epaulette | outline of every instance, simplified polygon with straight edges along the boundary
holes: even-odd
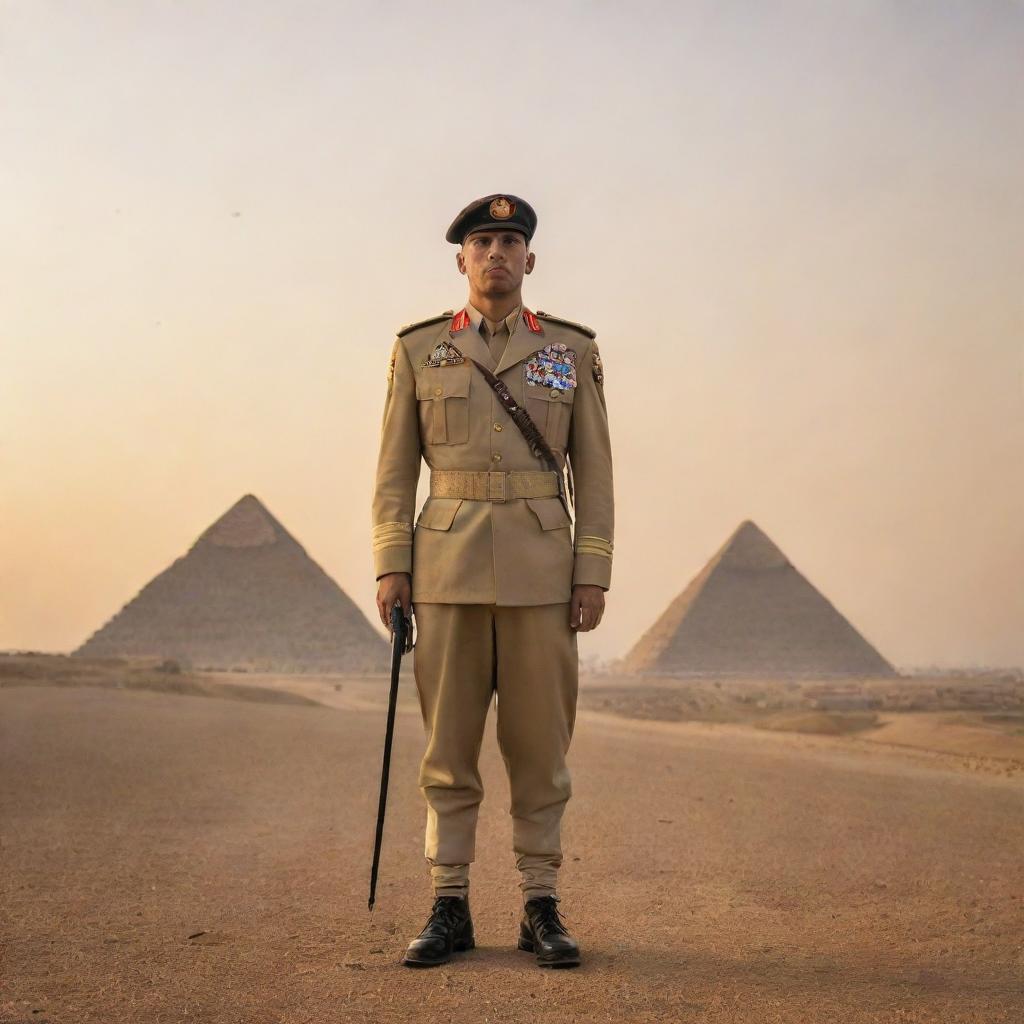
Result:
[[[539,310],[535,312],[538,318],[560,324],[577,330],[591,338],[596,338],[596,332],[588,326],[561,318]]]
[[[401,337],[418,328],[437,323],[452,316],[455,311],[450,309],[441,313],[417,322],[405,325],[398,330],[397,336]]]

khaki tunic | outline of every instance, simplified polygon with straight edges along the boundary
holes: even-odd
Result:
[[[511,606],[569,602],[573,583],[610,587],[614,522],[611,453],[601,362],[592,330],[539,312],[534,320],[527,310],[511,320],[509,337],[498,364],[477,328],[480,314],[468,307],[466,316],[443,315],[400,330],[392,350],[372,511],[376,578],[391,572],[411,572],[413,602]],[[514,498],[502,501],[430,496],[415,520],[415,498],[422,459],[430,469],[501,472],[546,471],[469,357],[492,369],[531,416],[563,466],[567,458],[575,486],[575,536],[558,497]],[[562,389],[528,383],[527,361],[546,346],[563,344],[575,356],[576,386]],[[426,365],[438,344],[452,340],[467,360],[436,366]]]

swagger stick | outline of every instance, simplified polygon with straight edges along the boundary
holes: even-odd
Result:
[[[406,648],[407,632],[409,625],[403,614],[401,605],[396,603],[391,612],[391,620],[393,641],[391,664],[391,679],[387,720],[381,777],[380,790],[374,849],[371,872],[368,908],[371,912],[375,902],[375,895],[384,825],[392,745],[397,702],[401,658]]]

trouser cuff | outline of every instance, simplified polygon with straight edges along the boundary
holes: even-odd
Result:
[[[469,882],[469,864],[450,865],[438,864],[431,864],[431,880],[435,895],[457,895],[464,896],[468,894]]]
[[[552,886],[539,886],[535,884],[531,884],[521,883],[524,904],[531,899],[539,897],[552,896],[557,897],[557,890]]]
[[[516,859],[521,878],[520,887],[525,900],[538,896],[554,895],[562,860],[561,851],[548,854],[518,854]]]

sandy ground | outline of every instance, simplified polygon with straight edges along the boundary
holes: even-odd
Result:
[[[764,732],[740,726],[629,720],[591,710],[581,710],[571,757],[575,791],[564,828],[563,908],[585,954],[576,971],[546,972],[514,947],[519,900],[511,851],[507,787],[490,724],[481,762],[486,788],[471,897],[479,947],[438,970],[410,971],[397,962],[430,910],[422,845],[423,806],[414,782],[423,736],[411,686],[404,683],[378,906],[372,916],[365,909],[383,725],[382,684],[301,679],[290,687],[334,706],[267,703],[209,695],[88,687],[6,686],[0,690],[0,787],[4,900],[0,1022],[180,1022],[472,1021],[1019,1022],[1024,1016],[1024,787],[1021,776],[962,770],[958,759],[854,739]]]

